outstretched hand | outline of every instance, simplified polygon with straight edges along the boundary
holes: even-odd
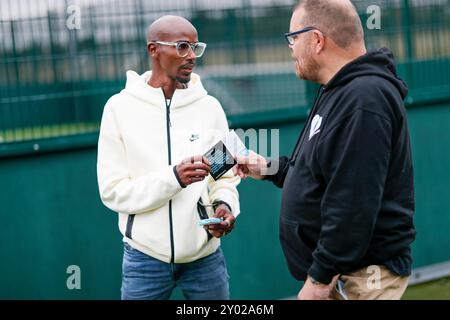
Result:
[[[266,159],[260,155],[252,151],[250,151],[248,156],[245,157],[237,156],[236,159],[237,164],[232,169],[235,175],[236,175],[243,179],[250,177],[254,179],[261,180],[263,179],[267,171],[268,163]]]

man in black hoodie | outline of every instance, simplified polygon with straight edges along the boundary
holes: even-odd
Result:
[[[243,178],[248,177],[268,180],[283,189],[280,219],[280,239],[290,272],[297,280],[306,280],[298,299],[400,299],[406,289],[412,261],[410,246],[416,236],[413,222],[414,200],[412,160],[406,114],[403,102],[408,87],[397,76],[392,53],[386,49],[369,52],[365,50],[363,30],[356,10],[349,0],[304,0],[294,9],[289,32],[285,35],[291,49],[298,77],[321,84],[315,103],[291,156],[269,161],[254,153],[248,157],[239,159],[234,171]],[[269,167],[277,167],[275,174],[268,174]]]

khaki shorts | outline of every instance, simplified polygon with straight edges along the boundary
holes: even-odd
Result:
[[[331,298],[337,300],[399,300],[402,296],[407,288],[409,277],[403,277],[395,274],[384,266],[380,265],[373,265],[347,274],[343,274],[333,279],[333,289],[331,294]]]

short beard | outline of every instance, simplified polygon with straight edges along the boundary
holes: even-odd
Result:
[[[319,75],[320,65],[315,61],[313,57],[310,56],[308,61],[306,63],[304,75],[306,79],[307,80],[318,83],[319,81]]]
[[[309,58],[303,59],[302,72],[297,74],[297,76],[304,80],[306,80],[314,82],[318,82],[319,78],[319,74],[320,66],[317,62],[312,56],[311,51],[308,49],[305,53],[304,57],[305,56]]]
[[[176,81],[181,82],[179,83],[185,84],[189,83],[191,79],[191,76],[189,76],[186,78],[176,77],[176,79],[175,77]]]

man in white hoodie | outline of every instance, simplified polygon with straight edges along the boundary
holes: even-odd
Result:
[[[226,116],[219,102],[204,89],[198,75],[192,72],[197,58],[202,56],[206,45],[198,41],[197,31],[188,20],[176,16],[165,16],[155,21],[149,28],[147,36],[147,49],[152,61],[152,70],[140,75],[132,71],[127,72],[126,88],[108,100],[104,109],[99,137],[97,170],[100,195],[104,204],[112,210],[118,212],[120,230],[123,235],[124,247],[122,289],[122,299],[168,299],[175,286],[179,286],[187,299],[229,299],[228,275],[223,254],[220,248],[220,237],[230,232],[240,209],[237,189],[240,179],[230,171],[216,181],[209,175],[210,163],[202,155],[229,131]],[[223,217],[224,221],[220,224],[203,228],[199,226],[199,220],[213,216]]]

